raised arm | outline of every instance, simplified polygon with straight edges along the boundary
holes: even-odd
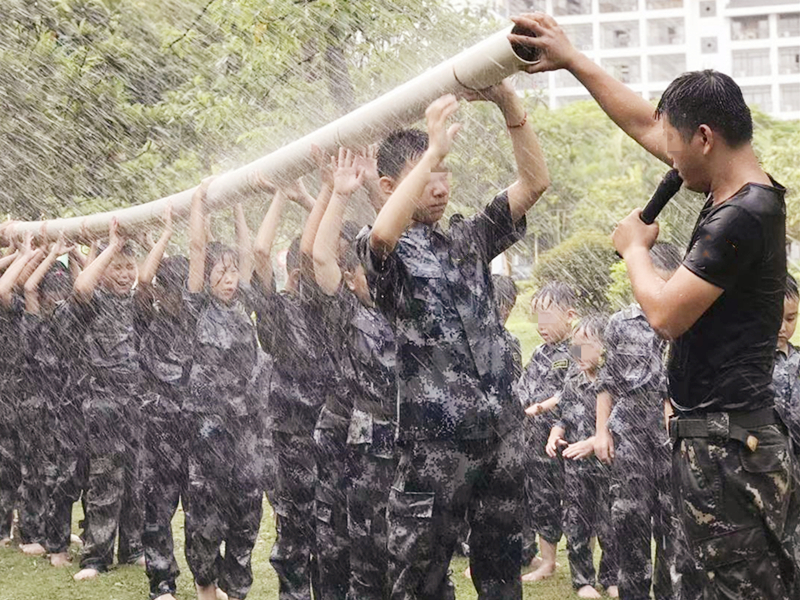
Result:
[[[7,255],[0,258],[0,273],[4,272],[17,258],[19,255],[19,250],[15,250]]]
[[[384,258],[392,252],[401,236],[412,223],[414,213],[434,170],[438,167],[449,152],[453,141],[460,127],[457,123],[447,127],[447,120],[460,108],[455,95],[445,95],[432,103],[426,110],[426,117],[429,140],[429,147],[411,171],[399,184],[378,215],[370,235],[370,247],[379,257]]]
[[[91,299],[105,271],[113,259],[123,246],[125,241],[118,231],[119,224],[117,218],[112,218],[109,227],[109,240],[108,247],[95,258],[81,273],[76,279],[73,286],[73,294],[76,300],[81,303],[88,303]]]
[[[506,123],[512,142],[518,175],[518,179],[508,190],[509,204],[513,220],[517,222],[535,204],[550,184],[548,169],[537,136],[528,120],[528,114],[509,79],[497,85],[480,92],[467,91],[462,95],[471,101],[480,100],[492,101],[500,108]]]
[[[171,206],[168,206],[165,211],[164,218],[165,225],[162,234],[157,242],[153,244],[147,257],[139,270],[138,279],[138,287],[142,289],[149,288],[152,284],[167,247],[174,231]]]
[[[235,226],[237,238],[238,254],[238,265],[240,277],[240,282],[244,284],[250,284],[253,271],[253,251],[249,228],[246,221],[242,204],[238,203],[234,206]]]
[[[273,198],[269,208],[262,222],[257,234],[254,246],[254,269],[257,276],[266,290],[271,289],[273,276],[272,259],[272,249],[285,205],[287,199],[283,192],[278,190]]]
[[[55,263],[58,257],[72,250],[69,246],[68,248],[62,233],[57,241],[51,248],[48,254],[38,266],[27,280],[24,285],[25,311],[31,314],[39,314],[40,308],[39,287],[42,280]]]
[[[344,215],[348,201],[352,195],[362,184],[364,176],[364,169],[356,164],[356,157],[352,151],[340,148],[337,162],[332,159],[334,167],[334,185],[332,197],[321,221],[313,247],[314,273],[316,281],[325,294],[335,295],[341,281],[341,271],[339,265],[339,241]]]
[[[302,276],[312,276],[313,266],[313,254],[314,242],[322,219],[332,195],[333,189],[333,173],[331,167],[330,158],[315,146],[313,150],[320,171],[321,187],[318,196],[306,221],[301,239],[300,248],[301,272]]]
[[[628,135],[649,152],[667,164],[673,164],[667,155],[660,124],[655,116],[654,107],[646,100],[608,73],[586,56],[574,48],[564,32],[551,16],[541,13],[529,13],[512,18],[513,23],[532,32],[537,36],[509,35],[510,41],[539,49],[541,53],[540,61],[528,68],[528,72],[534,73],[562,69],[567,69],[583,84],[607,115]]]
[[[14,291],[21,273],[32,260],[37,252],[32,249],[32,235],[28,234],[25,239],[23,246],[18,251],[17,256],[13,263],[9,266],[0,278],[0,303],[7,307],[11,305]]]
[[[206,250],[206,234],[205,201],[206,191],[212,179],[208,179],[200,184],[194,193],[192,199],[189,225],[190,239],[190,263],[187,287],[190,292],[196,293],[202,291],[204,287]]]

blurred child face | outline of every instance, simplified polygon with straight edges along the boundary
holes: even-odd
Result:
[[[602,359],[603,349],[600,341],[595,337],[588,335],[583,329],[579,329],[573,334],[572,341],[572,355],[578,367],[582,372],[589,373],[595,372],[599,367]]]
[[[787,350],[789,341],[795,333],[797,323],[798,309],[800,302],[797,298],[785,297],[784,301],[783,316],[782,324],[778,336],[778,348],[783,351]]]
[[[226,304],[232,302],[238,290],[240,276],[237,263],[234,256],[225,253],[214,265],[210,272],[209,279],[209,286],[211,294],[216,298]]]
[[[416,222],[432,225],[438,222],[443,216],[449,201],[450,189],[450,171],[441,163],[431,173],[429,181],[425,187],[418,201],[412,218]],[[392,193],[417,164],[419,159],[408,162],[396,181],[390,180],[389,186],[382,186],[385,192]]]
[[[117,253],[105,271],[103,277],[103,283],[104,287],[114,294],[121,296],[127,295],[131,290],[136,280],[138,272],[137,265],[134,257]]]
[[[537,324],[538,331],[545,343],[554,343],[561,342],[569,336],[571,329],[571,322],[575,315],[573,309],[565,309],[558,306],[551,302],[535,300],[532,304],[532,312]]]
[[[347,287],[354,293],[363,306],[374,307],[364,269],[360,264],[356,269],[354,273],[346,272],[344,276]]]

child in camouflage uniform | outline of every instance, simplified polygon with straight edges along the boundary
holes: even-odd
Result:
[[[776,395],[776,409],[789,432],[796,453],[800,453],[800,352],[790,341],[796,329],[798,312],[798,304],[800,297],[796,280],[792,275],[787,273],[786,290],[784,301],[782,325],[778,335],[778,346],[776,350],[776,359],[773,374],[773,379]]]
[[[232,600],[244,600],[252,584],[251,554],[257,539],[262,514],[264,413],[270,382],[271,365],[268,358],[259,347],[255,327],[249,316],[258,301],[252,293],[249,284],[253,268],[249,236],[241,206],[236,207],[236,226],[239,243],[239,252],[217,243],[206,243],[204,206],[206,182],[194,192],[190,219],[190,265],[184,304],[192,335],[192,356],[184,407],[187,422],[188,468],[186,527],[186,558],[194,577],[199,600],[215,600],[218,588]],[[225,555],[220,557],[220,545],[225,542]]]
[[[567,372],[572,362],[569,350],[569,338],[573,320],[577,317],[575,294],[568,285],[561,283],[549,283],[536,293],[531,302],[531,308],[536,318],[539,333],[544,341],[534,352],[517,386],[520,401],[527,415],[524,423],[525,443],[525,545],[527,562],[534,558],[537,532],[541,548],[541,559],[534,570],[523,577],[523,581],[537,581],[551,576],[556,568],[556,546],[562,535],[561,522],[562,517],[563,465],[559,456],[551,460],[544,450],[556,417],[551,414],[557,394],[562,390]]]
[[[558,396],[558,419],[551,431],[546,450],[551,459],[563,453],[565,472],[563,510],[563,527],[568,543],[568,553],[573,586],[580,598],[601,598],[594,586],[598,580],[611,597],[617,597],[617,546],[610,518],[609,478],[608,469],[593,456],[596,402],[595,380],[603,358],[603,333],[608,319],[601,316],[587,316],[575,326],[572,337],[572,350],[575,363],[568,375],[563,389]],[[602,550],[599,573],[595,573],[591,540],[596,535]]]

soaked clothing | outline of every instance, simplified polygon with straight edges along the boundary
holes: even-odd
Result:
[[[452,218],[449,231],[418,223],[403,234],[390,255],[380,260],[371,249],[368,229],[359,236],[358,250],[374,300],[394,329],[397,349],[398,423],[399,463],[389,500],[388,523],[389,574],[393,598],[447,597],[452,591],[446,575],[465,513],[471,527],[471,561],[473,581],[480,597],[522,598],[520,577],[522,513],[521,407],[513,391],[514,357],[495,309],[490,261],[524,235],[526,220],[512,221],[507,194],[502,193],[472,219]]]
[[[495,309],[489,262],[525,235],[525,218],[512,222],[507,193],[501,193],[483,210],[470,219],[456,219],[446,234],[440,227],[417,223],[401,236],[393,252],[382,261],[374,255],[369,245],[369,229],[360,235],[358,249],[376,305],[385,314],[395,331],[397,346],[398,383],[398,437],[399,441],[445,439],[486,439],[501,436],[519,426],[523,414],[513,394],[513,357]]]
[[[580,460],[565,460],[565,478],[563,510],[563,526],[568,542],[568,552],[573,588],[579,589],[585,586],[593,586],[598,582],[605,588],[617,585],[617,545],[610,517],[609,473],[607,468],[593,456]],[[571,443],[585,440],[593,436],[595,431],[597,393],[593,382],[583,373],[573,367],[566,380],[559,402],[559,419],[554,426],[564,429],[564,439]],[[602,550],[599,572],[596,578],[590,539],[595,534]]]
[[[258,299],[247,285],[240,285],[239,298],[226,305],[205,292],[194,293],[184,290],[185,309],[191,321],[193,348],[187,395],[184,401],[187,425],[188,469],[186,532],[187,561],[197,584],[204,586],[214,583],[231,596],[244,599],[252,584],[251,554],[259,531],[262,508],[264,461],[261,454],[265,421],[264,416],[271,380],[271,362],[258,346],[255,328],[249,316],[249,307],[256,305]],[[225,541],[225,555],[219,558],[219,547]]]
[[[786,273],[784,188],[773,181],[771,186],[749,183],[716,207],[711,196],[700,213],[683,266],[724,292],[690,329],[673,343],[669,366],[670,388],[678,417],[674,425],[673,476],[681,502],[682,517],[693,553],[708,574],[709,593],[721,597],[756,598],[789,598],[792,594],[793,560],[780,547],[785,534],[787,510],[793,499],[791,457],[783,424],[775,423],[773,373],[777,336],[781,325]],[[744,437],[759,439],[755,451],[743,441]]]
[[[18,503],[18,490],[21,479],[19,463],[18,415],[22,360],[21,327],[23,308],[22,298],[15,295],[10,306],[0,305],[0,539],[10,538],[13,512]]]
[[[546,455],[545,449],[549,434],[557,418],[557,410],[534,417],[524,416],[525,463],[525,552],[526,564],[535,556],[536,534],[552,544],[556,544],[562,536],[563,463],[560,456],[555,460]],[[540,345],[534,352],[517,386],[518,395],[523,408],[545,401],[561,392],[568,371],[572,363],[568,340],[556,343]]]
[[[640,307],[632,305],[614,314],[610,318],[604,334],[606,353],[605,363],[598,373],[596,392],[610,392],[614,402],[608,425],[613,437],[615,452],[610,475],[611,517],[618,544],[619,575],[618,584],[621,597],[634,600],[650,599],[651,588],[656,599],[667,600],[679,597],[675,555],[681,550],[682,531],[677,522],[670,478],[669,440],[664,423],[664,402],[668,395],[663,364],[664,343],[650,326]],[[652,556],[653,539],[656,549],[654,566]]]
[[[776,392],[775,407],[783,422],[786,426],[790,435],[795,453],[800,453],[800,352],[790,343],[788,347],[788,354],[776,350],[775,366],[773,373],[773,384]]]
[[[86,304],[70,297],[59,316],[67,335],[80,340],[78,357],[80,368],[88,377],[84,390],[82,408],[87,435],[88,480],[85,499],[86,511],[85,543],[80,567],[105,571],[113,561],[114,542],[119,530],[118,561],[134,562],[142,556],[141,538],[143,523],[143,501],[141,485],[141,442],[143,430],[138,400],[141,373],[139,368],[137,315],[132,294],[118,296],[104,289],[98,289]]]

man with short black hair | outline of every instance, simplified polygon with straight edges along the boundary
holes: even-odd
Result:
[[[687,189],[707,195],[682,266],[667,282],[657,274],[648,251],[658,237],[658,224],[644,225],[637,210],[620,222],[612,237],[616,248],[626,262],[634,293],[652,327],[663,337],[673,340],[668,367],[671,394],[676,416],[672,421],[673,473],[683,519],[694,555],[707,573],[707,598],[786,599],[794,596],[794,560],[780,547],[787,525],[786,513],[793,498],[792,464],[786,431],[776,414],[772,370],[782,310],[786,269],[784,189],[762,170],[752,146],[752,119],[738,85],[728,76],[714,71],[688,72],[670,83],[655,112],[649,103],[575,49],[552,17],[536,12],[513,20],[536,36],[510,36],[512,41],[539,48],[542,59],[529,70],[535,72],[567,68],[591,93],[606,113],[629,135],[652,154],[678,170]]]

